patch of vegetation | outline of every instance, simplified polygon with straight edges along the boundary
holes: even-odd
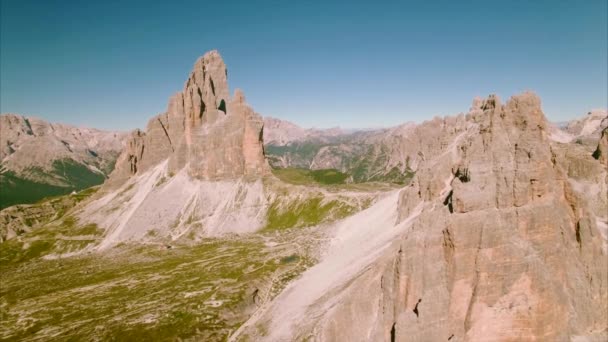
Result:
[[[155,185],[155,187],[158,187],[165,183],[167,180],[168,179],[164,176],[160,178]]]
[[[36,258],[51,254],[61,254],[71,252],[75,252],[84,248],[88,245],[96,242],[103,236],[104,230],[99,228],[96,224],[79,225],[77,221],[74,217],[69,216],[62,219],[34,229],[30,232],[23,234],[17,239],[12,239],[0,244],[0,263],[4,266],[16,265],[30,260]]]
[[[0,290],[0,312],[2,316],[0,340],[92,340],[131,341],[138,340],[171,341],[189,339],[208,341],[222,341],[244,321],[255,306],[251,294],[255,291],[265,294],[267,289],[273,289],[275,294],[286,285],[278,280],[270,284],[270,279],[277,278],[284,274],[293,277],[304,271],[305,260],[291,258],[287,263],[275,263],[276,251],[266,246],[260,237],[247,240],[205,240],[194,246],[181,245],[169,250],[160,246],[124,245],[115,248],[106,254],[94,254],[55,260],[46,260],[31,257],[26,264],[2,264],[2,286]],[[33,255],[47,248],[42,243],[30,251]]]
[[[343,173],[335,169],[323,169],[319,170],[311,170],[310,172],[313,179],[317,182],[323,184],[344,184],[347,178],[348,178],[348,174]]]
[[[344,184],[349,175],[334,169],[311,170],[299,168],[282,168],[280,169],[273,169],[272,171],[275,176],[281,180],[287,183],[299,185],[320,184],[327,185]]]
[[[135,182],[133,182],[130,184],[117,195],[119,197],[123,196],[128,192],[135,187]]]
[[[52,165],[55,174],[59,175],[70,184],[70,188],[77,190],[82,189],[103,183],[105,179],[105,176],[99,173],[93,171],[86,166],[70,159],[64,159],[60,160],[55,160]]]
[[[52,165],[53,170],[49,173],[39,168],[31,168],[24,172],[30,175],[34,175],[36,179],[40,179],[59,178],[65,186],[54,185],[45,183],[42,181],[35,181],[19,176],[12,171],[6,171],[0,174],[0,209],[1,209],[17,204],[31,204],[47,198],[68,194],[74,191],[80,190],[101,184],[105,179],[104,175],[94,172],[84,165],[69,159],[55,160]]]
[[[298,255],[294,254],[291,255],[286,257],[281,258],[280,261],[281,264],[286,264],[296,262],[301,258]]]
[[[285,229],[297,227],[304,227],[317,225],[323,222],[329,222],[346,217],[354,213],[358,209],[351,205],[336,199],[327,201],[322,197],[313,197],[304,199],[295,199],[290,202],[284,203],[284,201],[278,200],[272,203],[269,208],[267,214],[267,223],[264,230],[268,231]]]
[[[5,272],[4,267],[9,265],[16,264],[23,262],[49,254],[53,246],[53,242],[46,240],[35,240],[30,243],[26,244],[18,240],[13,239],[0,244],[0,262],[2,265],[2,271]]]
[[[409,183],[416,173],[408,169],[403,172],[397,167],[395,166],[388,172],[384,174],[378,175],[372,177],[367,181],[376,182],[387,182],[402,185],[410,184]]]
[[[50,230],[57,233],[62,232],[60,227],[74,227],[75,219],[71,217],[63,218],[72,208],[98,191],[99,187],[92,187],[73,194],[54,197],[37,202],[36,204],[13,207],[2,212],[3,219],[7,219],[14,220],[14,226],[12,223],[7,227],[0,227],[0,233],[5,239],[8,233],[6,229],[10,230],[14,230],[17,236],[22,236],[27,231],[31,231],[26,237],[36,236],[38,229],[41,233],[48,230],[42,229],[46,226],[52,226]],[[74,235],[74,231],[69,233],[63,232],[66,235]],[[31,229],[24,229],[21,223]],[[87,227],[91,232],[92,228]],[[96,235],[100,234],[98,230]]]
[[[10,206],[18,204],[26,204],[35,203],[44,198],[54,196],[62,195],[72,192],[71,188],[62,187],[36,182],[19,177],[13,171],[7,171],[0,174],[0,210]]]

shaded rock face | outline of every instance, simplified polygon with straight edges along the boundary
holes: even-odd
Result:
[[[608,260],[599,227],[605,219],[596,215],[608,212],[605,202],[597,202],[597,211],[588,203],[587,195],[579,190],[564,167],[572,162],[555,150],[547,136],[547,123],[538,97],[530,92],[511,98],[504,106],[496,96],[476,101],[467,115],[430,121],[415,129],[428,130],[429,146],[421,150],[424,154],[412,183],[399,194],[397,225],[407,224],[408,228],[371,263],[351,278],[333,286],[330,294],[316,301],[298,327],[291,327],[293,336],[312,336],[323,341],[356,340],[401,341],[479,341],[487,340],[508,341],[544,340],[565,341],[580,337],[592,340],[607,340]],[[601,183],[606,181],[604,169],[596,168]],[[584,154],[585,162],[600,164],[590,154]]]
[[[174,173],[186,167],[189,175],[194,178],[204,180],[228,179],[242,177],[255,177],[265,174],[268,169],[263,150],[263,120],[246,103],[243,93],[237,89],[233,98],[229,96],[226,67],[218,51],[210,51],[197,60],[182,92],[175,95],[170,99],[167,112],[152,118],[149,122],[145,132],[135,132],[122,155],[110,180],[111,185],[121,184],[132,175],[144,173],[167,158],[170,172]]]

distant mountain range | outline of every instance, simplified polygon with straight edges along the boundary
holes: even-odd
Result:
[[[0,208],[20,203],[33,203],[45,197],[60,195],[103,183],[114,167],[115,161],[122,149],[126,133],[104,131],[90,128],[79,128],[67,125],[50,123],[43,120],[12,114],[2,114],[0,118]]]
[[[288,121],[266,117],[264,121],[264,138],[266,155],[271,165],[276,168],[284,168],[291,167],[316,170],[323,169],[335,169],[347,174],[351,182],[385,181],[403,184],[410,178],[421,162],[429,157],[420,154],[422,144],[427,143],[414,123],[407,123],[392,128],[354,131],[345,131],[339,128],[321,129],[304,129]],[[560,124],[551,124],[552,137],[563,142],[578,140],[592,145],[597,143],[602,129],[608,125],[608,115],[605,110],[595,110],[582,117]]]
[[[0,139],[0,184],[2,188],[0,199],[0,208],[22,203],[32,203],[46,197],[60,195],[103,183],[114,168],[114,164],[123,147],[129,134],[125,132],[114,132],[47,122],[43,120],[15,114],[1,114],[0,119],[1,134]],[[263,135],[266,157],[273,168],[297,168],[311,170],[335,169],[345,174],[347,182],[357,183],[374,181],[402,184],[412,177],[414,171],[424,156],[420,156],[419,137],[414,135],[416,124],[408,123],[385,129],[345,130],[340,128],[316,129],[306,129],[288,121],[265,116]],[[608,125],[608,115],[605,110],[597,109],[577,119],[552,125],[552,137],[558,141],[566,142],[575,140],[591,144],[597,143],[602,128]]]

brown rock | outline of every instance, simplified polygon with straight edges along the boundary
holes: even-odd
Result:
[[[607,295],[605,290],[608,268],[595,221],[584,200],[569,184],[564,170],[554,163],[552,149],[546,137],[546,121],[540,107],[540,100],[533,94],[527,93],[513,98],[504,106],[493,96],[483,104],[484,112],[473,115],[471,119],[478,124],[478,131],[459,144],[449,193],[446,197],[444,208],[422,214],[399,246],[405,253],[397,255],[400,270],[387,269],[385,275],[394,278],[394,271],[408,276],[396,280],[406,293],[391,291],[383,294],[391,298],[406,297],[405,308],[413,308],[421,298],[419,319],[413,320],[411,315],[395,315],[391,321],[395,322],[397,339],[430,340],[446,339],[453,335],[458,340],[479,340],[490,335],[499,340],[529,340],[534,339],[563,340],[593,332],[598,333],[606,328]],[[409,198],[418,196],[411,188],[402,193],[402,218],[408,213]],[[417,187],[428,188],[427,181],[421,178]],[[418,172],[422,174],[439,171],[427,168]],[[431,197],[442,194],[434,191]]]
[[[246,103],[242,91],[237,90],[233,99],[229,98],[226,67],[218,51],[210,51],[196,61],[194,68],[185,84],[183,91],[170,98],[167,112],[152,118],[149,122],[145,133],[135,133],[128,147],[124,151],[108,184],[114,185],[121,184],[131,174],[141,174],[168,158],[170,173],[176,173],[185,167],[191,177],[204,180],[227,179],[243,177],[258,177],[268,172],[268,167],[264,157],[262,136],[263,128],[263,120]]]
[[[504,106],[495,95],[474,106],[469,114],[455,118],[435,119],[416,128],[413,136],[420,135],[422,157],[414,180],[399,194],[398,217],[396,226],[379,226],[376,233],[381,234],[405,224],[404,232],[368,264],[357,270],[347,279],[337,277],[334,283],[322,285],[328,292],[301,304],[296,290],[309,291],[295,283],[279,299],[305,306],[305,313],[297,317],[293,325],[280,323],[287,318],[272,316],[272,312],[285,312],[276,308],[270,308],[269,326],[282,328],[278,336],[331,341],[354,340],[399,341],[531,341],[606,340],[608,316],[608,261],[598,226],[601,219],[594,214],[586,193],[579,191],[563,166],[569,163],[555,151],[547,136],[547,124],[537,96],[530,92],[511,98]],[[334,265],[323,260],[311,272]],[[607,212],[606,202],[600,202],[598,212]],[[586,162],[597,163],[588,155]]]

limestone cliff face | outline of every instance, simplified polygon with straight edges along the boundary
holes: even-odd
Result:
[[[269,171],[264,157],[262,137],[263,133],[263,120],[246,103],[243,93],[237,89],[233,98],[229,96],[226,67],[218,51],[210,51],[197,60],[182,92],[170,98],[167,112],[152,118],[149,122],[145,132],[134,132],[111,177],[109,185],[121,184],[132,175],[145,172],[168,158],[170,171],[174,173],[186,167],[191,177],[203,180],[227,179],[262,175]]]
[[[417,173],[410,185],[399,193],[395,226],[385,226],[377,219],[377,235],[404,230],[394,239],[369,263],[350,276],[325,286],[325,295],[311,298],[304,314],[284,325],[272,312],[283,312],[277,307],[270,310],[269,327],[286,327],[282,335],[324,341],[533,341],[606,340],[608,333],[608,259],[600,225],[604,227],[606,218],[597,215],[608,212],[606,201],[596,201],[593,206],[572,176],[577,168],[568,166],[579,162],[558,151],[548,138],[546,121],[538,97],[530,92],[511,98],[504,106],[496,96],[475,101],[469,113],[458,117],[432,120],[416,128],[413,136],[419,135],[423,140]],[[606,189],[606,171],[590,154],[578,156],[594,167],[585,169],[595,175],[580,175],[581,179],[597,179],[602,189]],[[298,282],[278,300],[280,304],[299,303]],[[323,260],[309,274],[329,263]],[[385,216],[394,215],[387,209]]]
[[[392,316],[385,324],[385,332],[394,323],[394,333],[399,339],[428,340],[448,339],[451,335],[460,340],[483,340],[483,336],[494,336],[496,340],[568,340],[575,336],[600,334],[606,328],[607,286],[608,263],[594,215],[589,209],[583,194],[577,193],[568,180],[567,173],[559,166],[546,134],[547,123],[541,110],[539,97],[528,93],[511,98],[505,106],[492,96],[469,114],[469,120],[476,124],[472,134],[463,139],[440,167],[429,165],[420,174],[435,173],[435,178],[426,180],[422,176],[401,194],[400,217],[406,217],[413,207],[412,202],[440,196],[443,205],[421,215],[401,242],[392,268],[385,270],[385,275],[395,285],[382,291],[383,298],[397,298]],[[436,184],[441,179],[449,179],[447,190],[446,183]],[[447,193],[436,192],[440,188],[446,189]]]

